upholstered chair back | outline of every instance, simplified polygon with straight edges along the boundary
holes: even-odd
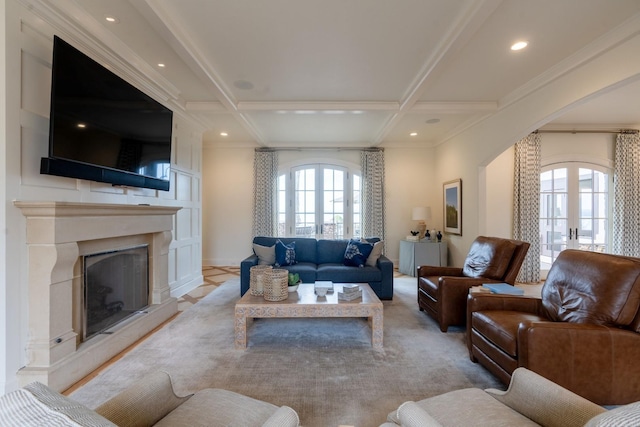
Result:
[[[528,243],[514,240],[494,237],[478,236],[472,244],[464,264],[462,272],[464,276],[475,278],[481,277],[496,280],[500,280],[512,284],[514,283],[525,256],[529,247]]]
[[[586,323],[630,329],[640,333],[640,259],[615,255],[573,250],[566,250],[561,252],[551,268],[542,290],[542,303],[547,316],[550,320],[563,322]]]

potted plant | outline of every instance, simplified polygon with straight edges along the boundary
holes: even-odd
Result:
[[[301,281],[298,273],[289,273],[288,276],[288,291],[291,292],[295,292],[298,288],[299,283],[301,283]]]

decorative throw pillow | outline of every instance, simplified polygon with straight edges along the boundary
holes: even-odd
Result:
[[[373,248],[370,254],[367,258],[366,264],[367,266],[376,267],[378,260],[382,254],[383,250],[383,241],[380,240],[375,242],[369,242],[365,239],[361,239],[361,242],[366,243],[373,243]]]
[[[258,256],[259,261],[258,265],[271,265],[275,264],[276,257],[275,254],[275,245],[269,246],[262,246],[254,243],[253,246],[254,253]]]
[[[82,404],[51,389],[47,386],[38,382],[33,382],[0,398],[0,418],[9,421],[11,425],[65,426],[110,427],[117,427],[112,422]]]
[[[275,245],[275,266],[280,267],[292,265],[296,264],[295,256],[296,258],[295,249],[295,241],[288,244],[290,245],[285,245],[279,238]]]
[[[358,240],[351,239],[347,245],[344,256],[344,265],[351,266],[364,267],[367,261],[368,256],[370,255],[373,249],[373,244],[369,243],[364,243]]]
[[[471,246],[463,267],[463,274],[468,277],[482,277],[497,280],[502,280],[507,268],[510,263],[516,248],[515,244],[507,240],[503,240],[497,242],[483,236],[478,236]]]

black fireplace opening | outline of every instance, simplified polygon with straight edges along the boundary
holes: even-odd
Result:
[[[84,297],[83,341],[104,332],[112,326],[145,309],[149,304],[149,278],[148,245],[141,245],[136,247],[87,255],[83,257]]]

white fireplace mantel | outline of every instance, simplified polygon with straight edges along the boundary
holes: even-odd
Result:
[[[59,202],[33,202],[17,201],[13,204],[20,209],[26,218],[27,240],[29,259],[28,297],[29,315],[29,336],[27,348],[27,364],[17,375],[22,386],[32,381],[39,381],[57,390],[64,390],[96,369],[101,365],[177,313],[177,300],[170,296],[168,270],[168,253],[172,239],[173,217],[180,207]],[[110,329],[108,334],[102,334],[81,343],[78,338],[81,326],[82,282],[81,257],[97,252],[121,249],[145,243],[149,246],[149,272],[150,306],[143,313],[137,314]]]

